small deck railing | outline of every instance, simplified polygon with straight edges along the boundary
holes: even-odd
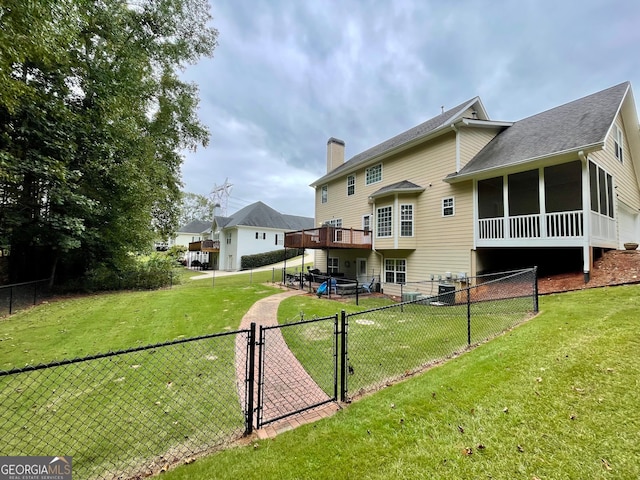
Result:
[[[585,236],[583,210],[576,211],[556,212],[543,214],[523,215],[507,217],[480,219],[478,223],[478,236],[479,240],[527,239],[550,238],[577,238]]]
[[[331,248],[371,249],[372,241],[372,231],[333,227],[326,227],[322,227],[285,233],[285,247],[290,248],[310,248],[314,249]]]
[[[200,240],[202,241],[190,242],[189,245],[189,251],[217,252],[220,250],[220,244],[219,240]]]

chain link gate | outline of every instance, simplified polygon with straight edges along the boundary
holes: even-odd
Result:
[[[258,378],[256,420],[256,427],[261,428],[268,424],[312,409],[337,400],[338,340],[338,314],[331,316],[275,326],[260,326],[258,348]]]

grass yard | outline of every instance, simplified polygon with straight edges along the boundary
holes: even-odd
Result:
[[[580,291],[540,298],[541,315],[498,338],[436,368],[353,403],[333,417],[286,432],[271,440],[255,441],[251,446],[230,449],[164,473],[164,479],[296,479],[301,478],[388,479],[456,479],[479,478],[506,479],[640,479],[640,445],[636,439],[640,426],[640,361],[639,310],[640,285]],[[299,307],[289,304],[291,314]]]
[[[81,478],[99,477],[107,471],[133,475],[152,462],[169,461],[187,457],[190,452],[219,445],[244,431],[244,418],[236,389],[235,334],[212,338],[7,376],[0,377],[0,429],[3,439],[0,455],[38,455],[44,452],[69,452],[74,458],[74,474]],[[236,330],[242,317],[254,302],[281,290],[257,283],[271,278],[254,274],[250,285],[248,274],[214,279],[190,281],[166,290],[112,293],[53,301],[0,320],[0,369],[32,365],[214,333]],[[162,453],[163,459],[141,456],[142,452]]]
[[[182,284],[166,290],[105,293],[52,301],[20,312],[0,320],[0,370],[4,370],[54,361],[131,348],[139,346],[237,329],[244,314],[256,301],[280,290],[261,284],[271,280],[271,272],[253,273],[250,284],[249,274],[244,274],[201,280],[184,279]]]
[[[291,297],[281,303],[279,311],[280,323],[286,323],[295,317],[295,312],[305,312],[305,318],[323,317],[342,309],[349,315],[348,338],[349,373],[348,380],[349,396],[351,397],[386,384],[423,368],[427,364],[464,351],[468,346],[467,305],[435,306],[428,303],[415,303],[399,306],[385,299],[367,298],[357,307],[351,303],[334,302],[306,297]],[[326,321],[284,328],[282,332],[289,346],[315,381],[329,394],[333,376],[328,376],[327,362],[319,363],[316,357],[325,357],[333,351],[333,322]],[[481,342],[523,321],[531,315],[533,306],[530,298],[489,301],[471,305],[471,345]],[[363,308],[378,309],[360,314]]]

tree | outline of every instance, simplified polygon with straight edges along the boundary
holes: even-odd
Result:
[[[135,4],[119,0],[43,0],[37,1],[5,0],[0,7],[0,57],[0,245],[10,250],[10,278],[15,281],[24,272],[44,274],[43,264],[52,275],[59,263],[67,275],[78,275],[102,262],[115,268],[131,253],[149,248],[155,235],[165,236],[177,227],[179,210],[181,151],[207,144],[208,132],[195,115],[198,102],[198,88],[179,79],[179,70],[203,56],[210,56],[216,45],[217,31],[208,26],[210,17],[206,0],[138,0]]]
[[[193,193],[185,192],[182,197],[179,220],[179,225],[183,226],[195,220],[212,221],[215,214],[215,202],[211,199],[203,195]]]

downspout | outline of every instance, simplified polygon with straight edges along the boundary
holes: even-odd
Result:
[[[590,181],[588,159],[583,150],[580,150],[577,154],[583,165],[582,168],[582,199],[584,216],[583,221],[584,228],[583,235],[583,262],[584,282],[587,283],[590,281],[590,272],[592,261],[592,257],[590,243],[591,230],[590,199]]]
[[[382,287],[382,278],[381,273],[384,266],[384,258],[383,254],[377,251],[375,247],[376,230],[373,228],[375,224],[375,199],[373,199],[372,206],[372,214],[371,216],[372,220],[371,224],[372,244],[372,251],[379,257],[380,261],[380,269],[379,282]]]

